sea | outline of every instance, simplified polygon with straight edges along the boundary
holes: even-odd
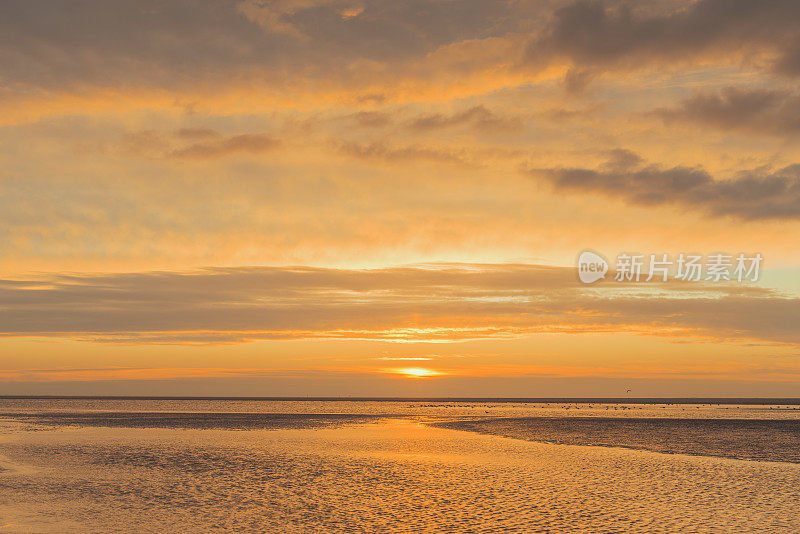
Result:
[[[800,406],[795,399],[349,399],[0,398],[0,533],[124,532],[415,533],[800,533]]]

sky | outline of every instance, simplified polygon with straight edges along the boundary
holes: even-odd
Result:
[[[794,0],[596,1],[575,0],[239,1],[36,2],[10,0],[0,3],[0,394],[132,395],[590,397],[713,396],[800,396],[800,9]],[[621,279],[620,255],[649,255],[762,256],[758,278],[679,280],[676,261],[666,279]],[[589,285],[578,279],[577,257],[589,249],[609,264],[607,277]]]

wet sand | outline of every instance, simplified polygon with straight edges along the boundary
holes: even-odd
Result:
[[[617,447],[546,443],[487,434],[484,427],[477,432],[438,427],[436,406],[423,415],[330,415],[162,413],[37,413],[29,411],[4,416],[0,452],[14,468],[0,473],[0,532],[405,532],[666,532],[797,532],[800,528],[800,464],[784,462],[741,460],[702,455],[668,454]]]

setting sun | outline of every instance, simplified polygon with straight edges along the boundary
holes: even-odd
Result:
[[[397,369],[395,372],[404,376],[408,378],[425,378],[440,375],[443,373],[434,370],[423,368],[404,368],[402,369]]]

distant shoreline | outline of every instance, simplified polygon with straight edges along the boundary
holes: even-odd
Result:
[[[251,396],[102,396],[40,395],[0,395],[0,400],[48,399],[57,400],[162,400],[251,401],[329,401],[362,402],[470,402],[497,403],[572,404],[709,404],[732,405],[800,405],[800,398],[767,398],[763,397],[743,398],[696,398],[690,397],[668,398],[648,398],[598,397],[586,398],[566,397],[532,398],[515,397],[378,397],[332,396],[309,397],[301,396],[290,397],[270,396],[257,397]]]

